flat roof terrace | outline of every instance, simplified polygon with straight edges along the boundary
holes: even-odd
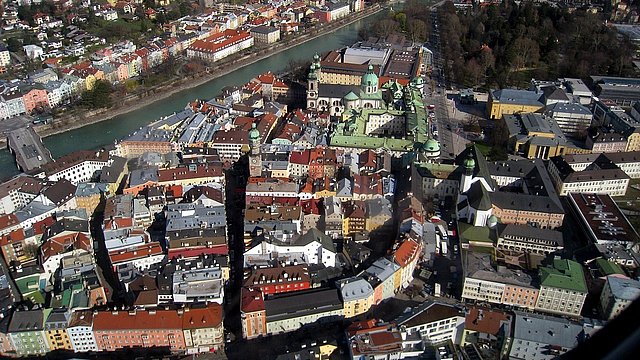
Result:
[[[7,137],[7,142],[9,150],[15,155],[16,162],[19,169],[24,172],[32,170],[52,161],[53,161],[51,154],[47,148],[44,145],[40,136],[36,133],[32,127],[26,127],[8,132]]]

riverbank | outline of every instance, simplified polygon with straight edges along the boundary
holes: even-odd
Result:
[[[331,33],[341,28],[378,13],[385,8],[376,4],[360,12],[351,15],[332,23],[315,27],[306,34],[300,35],[288,42],[279,44],[268,49],[258,49],[239,58],[231,58],[214,65],[208,72],[196,77],[183,78],[157,87],[148,91],[146,96],[135,97],[131,99],[127,99],[116,108],[107,109],[93,114],[89,112],[64,118],[53,124],[37,126],[35,130],[43,138],[104,121],[120,115],[126,114],[153,104],[180,92],[199,86],[222,76],[309,41]],[[1,145],[6,147],[6,142],[2,138]]]

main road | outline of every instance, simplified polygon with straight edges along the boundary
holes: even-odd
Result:
[[[224,86],[242,85],[257,75],[267,71],[278,72],[283,71],[291,60],[311,60],[316,52],[321,53],[355,43],[358,39],[358,31],[363,27],[386,15],[385,10],[344,27],[324,36],[309,41],[215,79],[202,85],[175,94],[170,97],[135,111],[112,118],[108,120],[45,138],[44,143],[54,158],[79,150],[97,149],[123,138],[137,129],[161,117],[183,109],[188,102],[197,98],[202,99],[209,99],[215,97]],[[7,150],[0,150],[0,179],[6,179],[18,173],[13,157]]]

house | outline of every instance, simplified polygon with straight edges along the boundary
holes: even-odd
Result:
[[[379,359],[391,359],[418,358],[424,351],[420,338],[407,336],[405,331],[394,324],[376,324],[374,319],[364,322],[358,322],[351,324],[347,330],[347,339],[349,347],[350,358],[354,360]]]
[[[344,308],[344,314],[345,318],[352,318],[367,312],[374,304],[374,292],[373,288],[369,282],[360,277],[352,277],[338,281],[337,284],[340,290]]]
[[[323,264],[327,267],[336,267],[336,249],[330,237],[321,232],[317,229],[313,228],[303,235],[291,240],[285,242],[271,238],[266,238],[252,247],[248,248],[244,255],[245,261],[245,266],[250,263],[254,259],[270,259],[276,256],[284,256],[290,254],[300,254],[303,261],[308,264]]]
[[[185,345],[187,354],[192,354],[212,352],[216,352],[224,349],[223,309],[221,305],[216,303],[211,303],[203,307],[184,307],[182,314],[182,327],[184,334]]]
[[[540,268],[540,290],[535,309],[539,311],[562,315],[572,316],[576,317],[580,316],[588,291],[582,267],[579,263],[571,260],[565,260],[555,259],[552,265]]]
[[[16,351],[16,355],[21,356],[41,356],[49,351],[48,342],[45,338],[44,329],[44,323],[48,315],[51,310],[35,309],[31,310],[15,311],[12,316],[8,329],[11,341]]]
[[[94,312],[90,310],[85,310],[81,311],[76,311],[71,314],[66,329],[70,343],[71,341],[72,350],[79,353],[86,352],[93,352],[98,351],[96,340],[93,331],[93,320]]]
[[[158,309],[156,310],[129,310],[97,311],[93,316],[93,331],[99,351],[114,351],[130,347],[165,347],[172,351],[186,351],[182,314],[178,314],[178,310],[170,310]]]
[[[511,333],[513,322],[513,315],[503,311],[474,306],[469,309],[466,315],[464,329],[461,341],[461,345],[472,344],[481,345],[485,344],[494,349],[501,350],[501,352],[508,350],[509,340]]]
[[[77,253],[84,252],[92,254],[93,250],[93,243],[90,235],[88,222],[85,220],[79,220],[63,218],[47,228],[42,237],[42,245],[40,249],[39,259],[44,269],[45,274],[49,276],[53,275],[59,267],[62,258],[68,252],[72,252]]]
[[[583,327],[576,323],[568,320],[556,317],[520,312],[516,311],[513,328],[513,333],[509,357],[511,359],[553,359],[577,346],[583,330]]]
[[[259,26],[251,28],[250,33],[258,44],[271,44],[276,42],[280,40],[280,29],[276,27],[268,26]]]
[[[536,91],[508,89],[503,89],[499,90],[493,90],[489,91],[489,97],[487,103],[487,113],[490,119],[501,119],[503,115],[519,113],[531,113],[536,112],[544,108],[545,105],[540,94],[534,92]]]
[[[253,270],[244,281],[244,287],[255,289],[260,289],[264,295],[268,295],[305,290],[311,288],[311,280],[306,265],[295,265],[269,268],[258,268]]]
[[[449,341],[456,342],[458,338],[459,334],[463,332],[465,320],[464,313],[456,307],[451,305],[432,301],[425,301],[425,302],[401,315],[394,321],[398,326],[403,326],[407,333],[407,336],[418,335],[428,344],[435,344]]]
[[[240,303],[240,307],[243,339],[252,339],[260,336],[267,335],[266,315],[264,297],[261,290],[248,289],[243,287],[241,290]]]
[[[50,312],[44,324],[44,334],[46,339],[47,339],[49,351],[62,350],[73,350],[68,334],[66,330],[69,314],[64,310],[59,310],[57,309]]]
[[[266,315],[266,324],[267,334],[276,334],[294,331],[305,325],[316,322],[327,323],[339,320],[344,318],[343,305],[336,289],[319,289],[302,292],[295,292],[276,295],[270,298],[265,299],[264,303]]]
[[[630,279],[617,275],[611,275],[606,277],[606,282],[600,297],[600,305],[606,319],[610,320],[617,316],[634,301],[640,297],[640,281]]]

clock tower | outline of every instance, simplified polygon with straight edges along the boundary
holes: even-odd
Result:
[[[262,174],[262,166],[261,153],[260,134],[257,128],[256,123],[252,123],[252,128],[249,132],[249,145],[250,149],[248,157],[249,159],[249,172],[251,177],[260,177]]]

